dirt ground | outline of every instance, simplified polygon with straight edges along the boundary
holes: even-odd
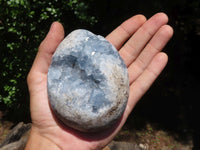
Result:
[[[9,121],[4,120],[2,119],[3,115],[3,113],[4,112],[0,111],[0,144],[2,141],[7,135],[11,129],[13,125],[13,123]]]
[[[158,130],[152,127],[151,124],[147,124],[145,128],[141,130],[131,130],[131,131],[125,128],[122,129],[115,138],[114,140],[117,141],[134,142],[138,144],[141,149],[146,150],[192,150],[192,145],[193,147],[192,140],[184,141],[180,141],[175,138],[174,135],[172,135],[166,131],[160,130]],[[3,114],[0,110],[0,144],[2,141],[7,135],[13,126],[14,125],[12,122],[5,120],[2,119]]]
[[[186,141],[178,140],[175,135],[172,135],[172,134],[162,130],[158,130],[154,128],[153,128],[151,124],[147,124],[146,127],[141,130],[133,130],[131,131],[124,129],[121,130],[114,140],[118,141],[135,142],[137,143],[142,150],[192,150],[193,144],[191,139],[190,139]]]

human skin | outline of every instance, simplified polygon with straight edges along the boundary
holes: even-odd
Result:
[[[98,150],[104,147],[112,140],[122,127],[136,104],[149,88],[167,64],[168,56],[161,51],[173,35],[173,30],[168,24],[167,26],[168,19],[167,15],[163,13],[157,13],[148,20],[142,15],[137,15],[132,17],[124,22],[106,37],[107,40],[114,45],[123,59],[128,69],[130,85],[130,91],[127,106],[121,120],[113,127],[98,133],[83,133],[62,125],[55,117],[52,112],[48,101],[47,88],[47,74],[51,61],[52,56],[60,42],[64,39],[64,30],[62,25],[55,21],[51,26],[50,30],[45,39],[41,43],[32,67],[27,78],[30,96],[30,107],[32,123],[32,126],[29,139],[26,146],[26,150],[41,150],[46,149],[51,150]]]

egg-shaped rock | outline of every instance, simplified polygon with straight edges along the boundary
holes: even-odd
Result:
[[[78,29],[69,34],[60,44],[53,55],[51,64],[48,71],[48,77],[47,81],[48,89],[48,94],[51,107],[56,117],[66,125],[78,130],[85,132],[96,132],[110,127],[120,119],[125,109],[127,103],[129,92],[129,81],[127,68],[115,47],[111,44],[103,37],[92,33],[83,29]]]

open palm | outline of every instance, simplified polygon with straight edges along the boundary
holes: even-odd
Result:
[[[26,149],[33,149],[34,136],[40,139],[40,145],[44,140],[50,147],[45,149],[81,150],[100,149],[110,142],[122,127],[133,108],[138,101],[149,88],[166,65],[168,58],[166,54],[162,52],[160,52],[172,36],[173,32],[172,28],[167,24],[168,20],[167,16],[163,13],[158,13],[148,20],[142,15],[137,15],[124,22],[106,37],[108,41],[112,43],[118,50],[128,68],[130,84],[130,93],[128,103],[125,111],[120,121],[116,126],[104,131],[100,133],[83,133],[64,126],[54,117],[49,105],[47,91],[47,74],[53,53],[54,53],[58,45],[64,39],[64,31],[63,27],[60,23],[56,22],[53,23],[48,34],[40,46],[36,57],[28,77],[28,83],[30,95],[30,104],[32,123],[32,127],[30,137]]]

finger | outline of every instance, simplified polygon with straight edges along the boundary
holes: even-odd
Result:
[[[36,73],[37,72],[45,74],[48,72],[48,69],[51,62],[51,58],[54,52],[61,41],[63,40],[64,36],[64,29],[62,25],[58,22],[54,22],[51,26],[50,30],[46,37],[41,44],[39,48],[39,50],[36,57],[32,67],[32,71],[33,69]]]
[[[115,49],[119,49],[130,36],[132,36],[132,35],[146,20],[146,18],[142,15],[136,15],[129,19],[124,22],[112,32],[105,38],[117,48]]]
[[[138,77],[136,81],[132,83],[132,84],[130,87],[130,91],[129,98],[126,111],[127,111],[126,113],[130,114],[131,111],[138,101],[150,87],[158,76],[162,71],[166,65],[168,60],[168,56],[165,53],[161,52],[154,57],[152,61],[149,65],[141,75],[142,76]]]
[[[161,26],[162,26],[168,22],[168,18],[166,14],[162,13],[158,13],[152,17],[141,26],[138,30],[128,41],[121,49],[119,53],[125,62],[126,65],[128,66],[135,60],[147,43],[153,36]]]
[[[136,80],[137,78],[145,69],[152,60],[155,55],[161,51],[170,39],[172,37],[173,33],[173,29],[168,25],[165,25],[161,27],[151,40],[140,54],[136,60],[130,65],[129,66],[128,71],[129,69],[129,78],[130,84]]]

